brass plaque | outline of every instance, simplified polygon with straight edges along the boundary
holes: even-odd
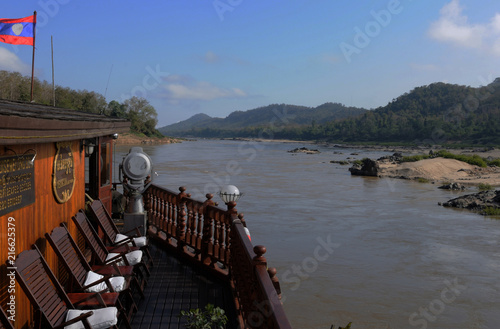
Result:
[[[8,156],[0,157],[0,217],[15,210],[20,209],[35,202],[34,164],[29,163],[33,155],[19,156]]]
[[[53,174],[53,189],[56,200],[60,203],[66,203],[72,196],[75,184],[74,159],[73,153],[71,149],[71,142],[60,142],[56,144],[57,150],[54,161]]]

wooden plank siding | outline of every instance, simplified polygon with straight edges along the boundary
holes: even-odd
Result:
[[[2,267],[0,279],[1,299],[0,303],[6,310],[6,302],[10,295],[7,290],[8,286],[8,278],[6,274],[7,248],[7,225],[9,217],[14,217],[15,223],[16,256],[22,251],[31,248],[32,244],[37,243],[49,265],[57,276],[59,266],[56,256],[45,240],[44,234],[59,226],[61,222],[66,222],[73,237],[78,238],[77,230],[70,218],[80,209],[85,208],[85,174],[84,169],[85,163],[84,152],[80,152],[80,143],[78,139],[70,143],[74,156],[75,186],[70,200],[62,204],[58,203],[54,196],[52,188],[52,177],[56,144],[54,143],[20,145],[11,147],[16,153],[21,154],[28,149],[34,149],[37,153],[34,166],[36,198],[35,203],[0,217],[0,251],[0,260]],[[24,325],[32,321],[30,304],[19,285],[16,284],[15,294],[16,298],[16,328],[20,328]],[[5,155],[4,148],[0,146],[0,155]]]
[[[59,265],[55,254],[43,236],[62,222],[66,223],[71,234],[83,246],[83,241],[70,218],[85,207],[85,155],[81,145],[88,138],[96,142],[102,139],[111,139],[112,134],[128,132],[130,128],[130,122],[125,119],[107,116],[100,114],[84,112],[33,103],[0,100],[0,156],[21,156],[32,148],[36,153],[34,168],[35,202],[22,208],[13,211],[0,217],[0,305],[6,310],[7,299],[12,295],[8,292],[9,281],[6,263],[8,259],[8,217],[14,218],[16,255],[36,244],[42,252],[52,270],[60,280],[64,281],[65,273]],[[74,160],[73,167],[75,175],[75,183],[71,197],[67,202],[60,203],[56,200],[53,190],[53,170],[57,142],[70,142]],[[15,293],[16,301],[15,328],[22,328],[33,324],[33,317],[30,304],[20,286],[16,284]],[[95,181],[98,177],[88,177]]]

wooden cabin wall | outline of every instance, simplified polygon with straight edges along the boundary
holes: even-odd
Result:
[[[6,309],[7,298],[11,298],[8,292],[7,262],[7,229],[9,217],[15,218],[15,230],[16,255],[31,247],[35,242],[42,252],[49,265],[55,274],[59,276],[59,265],[55,254],[44,237],[45,233],[65,222],[74,238],[78,237],[76,228],[71,220],[71,216],[75,215],[78,210],[85,208],[85,162],[84,153],[80,149],[80,142],[77,140],[70,143],[74,158],[75,186],[70,200],[62,204],[57,202],[52,189],[52,177],[56,147],[56,143],[36,144],[29,144],[10,146],[18,155],[29,149],[34,149],[37,153],[34,166],[36,198],[34,203],[0,217],[0,264],[2,264],[0,276],[0,304]],[[22,328],[33,324],[31,306],[20,286],[16,284],[15,292],[16,304],[15,327]],[[0,146],[0,155],[12,155],[12,153],[6,154],[4,146]]]

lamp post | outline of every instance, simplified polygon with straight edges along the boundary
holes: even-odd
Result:
[[[219,195],[226,205],[231,202],[237,202],[242,195],[237,187],[233,185],[227,185],[223,187],[219,193]]]
[[[243,194],[242,194],[236,186],[232,185],[225,185],[218,194],[228,208],[228,212],[232,215],[237,215],[236,204],[236,203]]]
[[[243,214],[238,215],[238,212],[236,208],[236,203],[243,194],[239,190],[236,186],[232,185],[226,185],[220,190],[219,195],[224,202],[228,208],[228,212],[232,218],[233,223],[242,224],[244,230],[250,241],[251,241],[251,237],[250,232],[246,226],[246,224],[243,218]]]

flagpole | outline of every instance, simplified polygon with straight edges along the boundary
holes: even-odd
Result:
[[[33,100],[33,96],[34,80],[34,69],[35,51],[35,46],[36,28],[36,17],[37,13],[38,12],[34,11],[33,31],[33,46],[32,65],[32,70],[31,85],[31,89],[30,102],[34,101]]]
[[[53,96],[53,106],[55,107],[56,100],[55,99],[55,90],[54,73],[54,65],[53,48],[53,38],[51,35],[51,50],[52,68],[52,78]]]

